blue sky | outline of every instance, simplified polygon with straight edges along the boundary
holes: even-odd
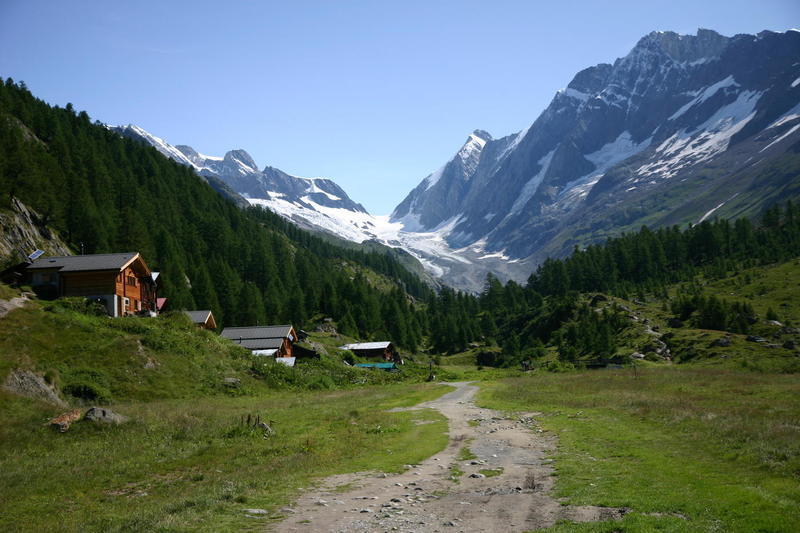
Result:
[[[800,3],[795,0],[627,2],[457,1],[265,1],[261,2],[143,1],[139,2],[0,0],[0,76],[25,81],[34,94],[53,104],[73,106],[108,124],[134,123],[174,144],[188,144],[204,154],[219,155],[232,148],[245,148],[261,167],[271,165],[296,175],[331,177],[375,215],[389,213],[423,177],[443,165],[476,127],[500,137],[526,128],[579,69],[625,55],[641,36],[655,29],[694,33],[699,26],[714,29],[726,35],[800,27]]]

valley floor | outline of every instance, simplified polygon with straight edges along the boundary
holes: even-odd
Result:
[[[397,384],[329,392],[284,391],[237,398],[214,397],[114,404],[114,409],[133,418],[130,423],[104,429],[80,424],[63,435],[42,426],[53,408],[2,393],[0,416],[3,454],[0,458],[0,511],[6,531],[229,531],[240,530],[315,531],[488,531],[710,531],[794,531],[800,514],[800,376],[700,368],[661,367],[552,374],[539,372],[504,379],[493,373],[486,382],[450,386]],[[240,418],[258,412],[278,431],[273,438],[241,427]]]
[[[449,443],[444,450],[418,464],[408,465],[405,472],[388,476],[372,472],[335,476],[326,480],[319,489],[304,493],[294,506],[286,509],[288,517],[275,528],[280,532],[303,531],[371,532],[378,531],[434,532],[442,530],[463,531],[527,531],[550,526],[561,520],[584,522],[620,518],[627,510],[604,507],[563,505],[551,496],[554,482],[552,460],[548,457],[555,451],[555,437],[532,429],[533,419],[525,415],[506,416],[500,412],[478,407],[472,402],[478,387],[467,382],[451,383],[456,389],[438,399],[421,404],[411,409],[434,409],[446,416],[449,423]]]

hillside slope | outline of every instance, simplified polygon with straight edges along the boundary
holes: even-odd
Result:
[[[0,318],[0,436],[3,452],[0,461],[0,507],[5,529],[17,531],[211,531],[244,530],[280,514],[277,510],[318,475],[371,468],[396,471],[439,450],[444,444],[442,417],[426,412],[386,413],[386,409],[435,398],[443,392],[435,385],[386,384],[376,388],[364,385],[383,378],[398,380],[399,376],[347,367],[338,361],[347,391],[325,391],[332,378],[314,383],[307,377],[323,378],[322,362],[308,362],[308,368],[288,368],[276,362],[263,369],[248,352],[211,332],[200,330],[180,313],[156,318],[108,318],[77,298],[46,303],[34,301]],[[97,425],[85,420],[74,423],[65,434],[51,429],[46,422],[68,408],[7,391],[2,385],[11,372],[30,371],[44,377],[74,409],[98,405],[128,418],[119,425]],[[270,436],[253,421],[256,417],[274,428]],[[13,296],[15,292],[0,284],[0,300]],[[267,509],[263,514],[246,513],[251,508]]]
[[[212,309],[220,325],[291,322],[299,328],[312,314],[321,313],[355,323],[361,337],[395,331],[401,313],[405,330],[395,342],[413,347],[420,341],[422,324],[408,298],[425,300],[434,296],[428,286],[384,249],[346,249],[301,230],[269,211],[253,208],[244,209],[220,195],[191,168],[177,164],[154,149],[119,135],[100,124],[93,124],[85,112],[52,107],[33,97],[24,85],[7,80],[0,87],[0,207],[7,206],[16,198],[38,212],[48,227],[55,229],[70,248],[92,254],[137,249],[153,269],[161,272],[160,290],[172,309]],[[377,277],[383,279],[380,289],[368,281]],[[398,292],[394,298],[386,298],[387,290]],[[354,277],[354,270],[367,274]]]

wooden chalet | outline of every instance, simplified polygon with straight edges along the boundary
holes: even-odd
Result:
[[[340,349],[352,351],[356,356],[367,358],[377,358],[389,361],[401,362],[400,357],[391,341],[380,341],[374,342],[347,344],[339,347]]]
[[[157,313],[156,298],[158,272],[152,272],[138,252],[101,254],[54,257],[42,257],[32,262],[26,269],[27,277],[34,291],[40,298],[49,299],[74,296],[87,298],[104,305],[109,315],[113,317],[140,314],[148,314],[153,316]]]
[[[211,310],[196,310],[192,311],[185,311],[185,314],[189,316],[190,320],[199,327],[210,330],[216,330],[217,325]]]
[[[272,326],[230,327],[224,329],[220,335],[250,350],[254,355],[275,357],[276,359],[283,358],[290,358],[294,361],[293,345],[297,338],[297,333],[291,325]]]

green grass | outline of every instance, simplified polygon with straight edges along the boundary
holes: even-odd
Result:
[[[322,476],[362,470],[401,471],[405,464],[416,463],[442,449],[447,444],[446,420],[433,410],[387,413],[385,408],[413,404],[437,397],[449,387],[405,384],[330,392],[283,392],[245,398],[216,397],[115,404],[113,409],[130,417],[132,421],[117,427],[98,428],[82,421],[63,435],[53,432],[41,424],[52,414],[50,408],[26,399],[3,395],[0,422],[3,453],[0,460],[0,510],[5,526],[18,531],[218,531],[262,528],[264,521],[243,516],[242,508],[263,508],[273,511],[294,499],[300,489]],[[239,420],[245,414],[260,414],[263,420],[274,420],[275,437],[264,439],[261,432],[242,429]],[[388,431],[373,431],[378,425]]]
[[[783,348],[784,341],[793,340],[800,345],[800,335],[789,333],[780,326],[768,323],[766,319],[768,310],[772,309],[784,325],[800,326],[800,263],[796,260],[788,262],[747,269],[716,280],[697,280],[704,295],[712,295],[731,301],[750,302],[759,320],[751,326],[750,334],[763,337],[767,342],[755,343],[746,340],[747,335],[731,334],[732,345],[725,347],[715,346],[714,342],[727,334],[722,331],[693,328],[688,321],[682,328],[670,328],[667,321],[674,315],[664,308],[664,302],[653,297],[638,303],[614,298],[662,332],[672,351],[673,361],[677,363],[767,372],[800,373],[800,351]],[[652,345],[652,337],[645,335],[642,323],[635,323],[620,336],[621,346],[619,353],[629,354],[633,351],[643,351],[647,345]],[[680,284],[670,288],[668,292],[670,299],[676,296]]]
[[[449,472],[449,479],[455,483],[460,483],[460,477],[464,476],[464,472],[457,463],[453,463],[450,467]]]
[[[463,446],[459,451],[457,458],[458,461],[469,461],[477,458],[477,456],[471,451],[469,447],[469,442],[467,445]]]
[[[244,516],[242,508],[264,508],[273,512],[296,497],[300,488],[330,474],[367,470],[400,471],[405,464],[416,463],[442,449],[447,444],[446,419],[432,410],[390,413],[385,409],[411,405],[438,397],[450,387],[407,382],[424,380],[426,369],[412,365],[400,373],[373,372],[344,366],[334,355],[288,368],[278,364],[267,365],[218,335],[196,328],[181,313],[152,319],[112,319],[93,312],[83,301],[67,299],[54,302],[33,302],[0,320],[0,381],[15,367],[39,371],[64,391],[76,391],[85,397],[64,396],[74,406],[104,403],[131,420],[122,426],[99,428],[82,421],[61,435],[44,426],[46,421],[63,410],[0,391],[0,511],[5,529],[21,531],[214,531],[264,528],[264,520]],[[261,419],[274,421],[275,436],[265,439],[262,431],[240,425],[242,416],[260,415]],[[240,378],[240,387],[225,387],[224,377]]]
[[[0,321],[0,380],[12,369],[20,367],[46,373],[63,388],[84,385],[94,388],[99,396],[89,401],[140,400],[186,397],[225,393],[224,377],[236,377],[242,380],[243,390],[258,388],[261,384],[248,375],[252,358],[249,353],[211,332],[198,329],[182,314],[165,315],[156,319],[126,318],[115,319],[92,314],[80,298],[53,302],[34,302],[10,313]]]
[[[765,317],[770,307],[778,314],[778,320],[800,326],[800,272],[800,260],[794,260],[779,264],[748,269],[723,279],[709,282],[704,289],[707,293],[734,300],[750,301],[760,317]]]
[[[492,381],[509,377],[518,376],[523,376],[525,373],[520,370],[513,369],[486,367],[479,367],[467,365],[451,365],[443,363],[441,366],[434,368],[434,372],[437,376],[438,381]]]
[[[495,469],[483,469],[479,470],[479,473],[484,475],[487,478],[499,476],[503,473],[504,470],[502,467]]]
[[[0,300],[9,300],[20,295],[19,291],[7,285],[0,283]]]
[[[800,514],[800,376],[750,373],[699,367],[668,368],[641,368],[636,378],[630,370],[548,374],[483,384],[478,403],[487,407],[516,411],[540,411],[539,424],[560,437],[555,461],[557,477],[556,494],[570,504],[585,504],[632,508],[622,523],[557,525],[552,531],[794,531]]]

